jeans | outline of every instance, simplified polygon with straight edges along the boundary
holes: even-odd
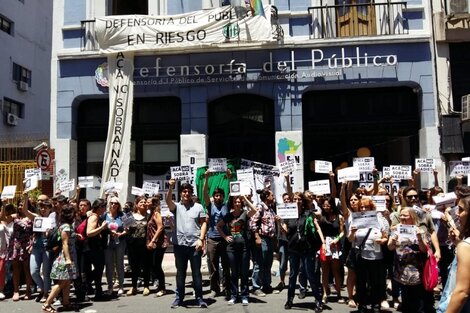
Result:
[[[313,256],[311,252],[299,252],[291,250],[289,253],[289,261],[290,269],[288,289],[288,299],[291,300],[294,298],[297,279],[299,272],[300,264],[302,264],[305,274],[312,288],[313,295],[317,301],[321,301],[321,295],[319,292],[319,282],[316,282],[314,278],[315,268],[315,264],[313,260]]]
[[[233,242],[227,250],[227,254],[230,266],[231,278],[231,297],[238,297],[238,281],[240,278],[240,295],[243,297],[248,297],[249,292],[249,288],[248,283],[249,279],[248,275],[250,262],[249,250],[245,244],[239,245],[234,245]]]
[[[176,275],[176,300],[183,301],[185,294],[185,285],[186,273],[188,261],[190,262],[191,270],[192,274],[193,284],[196,299],[202,299],[202,285],[201,262],[202,251],[196,251],[194,247],[178,245],[174,245],[175,264],[177,272]]]
[[[51,283],[50,274],[53,262],[51,252],[47,251],[44,247],[39,247],[33,246],[33,247],[30,259],[30,272],[32,277],[38,288],[45,294],[49,292],[51,288]],[[41,265],[42,269],[43,277],[41,277]]]
[[[281,275],[285,274],[287,270],[288,256],[288,252],[287,241],[279,240],[279,257],[280,255],[279,262],[279,271],[280,275]]]
[[[123,240],[118,242],[120,244],[110,243],[109,246],[106,248],[105,253],[106,277],[108,286],[108,290],[112,290],[113,286],[114,269],[116,269],[118,280],[119,288],[123,288],[124,278],[124,255],[126,246],[126,242],[127,241]]]
[[[153,264],[155,276],[154,278],[158,280],[158,286],[157,291],[164,290],[166,289],[165,284],[165,275],[162,266],[162,264],[166,248],[156,248],[153,253]]]
[[[323,290],[321,282],[321,262],[317,256],[316,258],[316,250],[315,253],[310,254],[314,265],[313,272],[313,276],[314,286],[309,286],[313,289],[315,285],[315,288],[318,290],[314,292],[318,292],[321,296],[323,294]],[[299,273],[299,291],[303,292],[307,292],[308,287],[307,282],[307,276],[305,272],[303,263],[300,264]]]
[[[271,269],[273,262],[273,247],[272,238],[268,237],[261,237],[261,247],[255,247],[254,252],[255,253],[254,258],[255,263],[253,269],[252,281],[253,289],[269,289],[271,286]]]
[[[230,290],[230,273],[229,266],[226,249],[227,244],[224,239],[218,240],[214,240],[208,237],[207,246],[207,259],[210,277],[210,289],[216,292],[220,292],[220,286],[221,280],[219,276],[219,263],[221,263],[223,272],[223,278],[222,283],[225,290]]]
[[[380,305],[386,290],[386,266],[384,260],[381,259],[377,260],[368,260],[361,257],[358,260],[356,270],[356,292],[357,300],[360,305],[366,305],[369,303],[373,305]],[[370,294],[367,293],[369,289]]]

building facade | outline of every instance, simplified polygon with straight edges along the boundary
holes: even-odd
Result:
[[[6,185],[18,185],[17,193],[21,194],[25,167],[31,167],[34,163],[36,152],[32,149],[44,142],[49,143],[51,86],[50,81],[51,74],[50,67],[52,36],[52,2],[46,1],[5,0],[0,2],[0,68],[2,69],[0,77],[0,108],[1,112],[0,131],[0,188]]]
[[[208,157],[243,158],[268,164],[278,164],[293,154],[302,173],[296,181],[296,188],[304,190],[308,181],[319,179],[313,168],[314,160],[331,160],[335,168],[348,166],[356,156],[374,156],[378,169],[393,164],[414,164],[414,158],[435,158],[442,170],[435,72],[429,1],[417,0],[402,2],[396,1],[273,0],[262,2],[266,6],[271,4],[272,42],[229,42],[211,46],[136,51],[134,55],[134,98],[129,186],[140,186],[143,181],[164,175],[170,166],[182,164],[195,154],[203,165]],[[94,31],[95,19],[104,16],[126,14],[165,16],[212,9],[232,3],[234,15],[241,1],[136,1],[132,6],[123,1],[70,1],[54,2],[53,74],[51,109],[51,142],[56,151],[56,168],[69,178],[88,175],[101,175],[109,118],[109,89],[106,85],[107,58],[99,50]],[[422,176],[423,187],[429,183],[427,174]]]

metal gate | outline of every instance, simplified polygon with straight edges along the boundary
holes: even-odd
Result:
[[[23,182],[26,169],[35,168],[37,167],[35,160],[27,160],[25,161],[18,161],[4,162],[0,162],[0,190],[3,190],[4,186],[15,185],[17,186],[15,199],[21,197],[23,190]]]

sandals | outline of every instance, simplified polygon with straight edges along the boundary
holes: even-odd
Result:
[[[57,310],[55,309],[50,305],[48,305],[44,304],[43,306],[42,304],[42,312],[45,313],[57,313]]]

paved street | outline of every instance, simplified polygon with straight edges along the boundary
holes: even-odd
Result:
[[[151,288],[151,294],[146,297],[142,296],[142,287],[139,288],[140,294],[131,297],[123,296],[119,298],[113,297],[109,301],[95,302],[91,301],[80,304],[78,311],[88,313],[101,313],[130,312],[142,313],[151,312],[185,312],[189,311],[194,312],[235,312],[239,311],[246,312],[272,313],[281,312],[285,312],[284,307],[287,295],[287,290],[285,289],[279,294],[269,294],[265,297],[261,298],[250,296],[250,302],[249,306],[243,306],[239,303],[233,306],[228,306],[226,300],[222,297],[210,298],[209,286],[206,261],[203,259],[202,266],[204,285],[204,295],[209,306],[208,309],[200,309],[193,300],[190,273],[188,273],[187,280],[188,284],[186,290],[185,307],[181,307],[177,309],[171,309],[170,305],[174,299],[175,281],[174,259],[172,253],[166,253],[164,258],[163,267],[166,274],[168,294],[159,298],[155,298],[155,288]],[[0,312],[4,313],[31,312],[40,312],[42,306],[32,300],[26,301],[13,302],[10,298],[0,303]],[[296,297],[294,301],[294,306],[291,311],[294,312],[313,312],[313,298],[311,294],[307,294],[305,299],[300,300]],[[337,304],[334,295],[331,295],[329,303],[325,305],[325,312],[336,312],[341,313],[355,311],[344,304]],[[280,279],[273,276],[272,285],[276,286]],[[275,260],[272,269],[274,273],[278,268],[278,264]],[[127,277],[125,283],[126,291],[130,284],[130,278]],[[343,289],[343,295],[347,294]]]

